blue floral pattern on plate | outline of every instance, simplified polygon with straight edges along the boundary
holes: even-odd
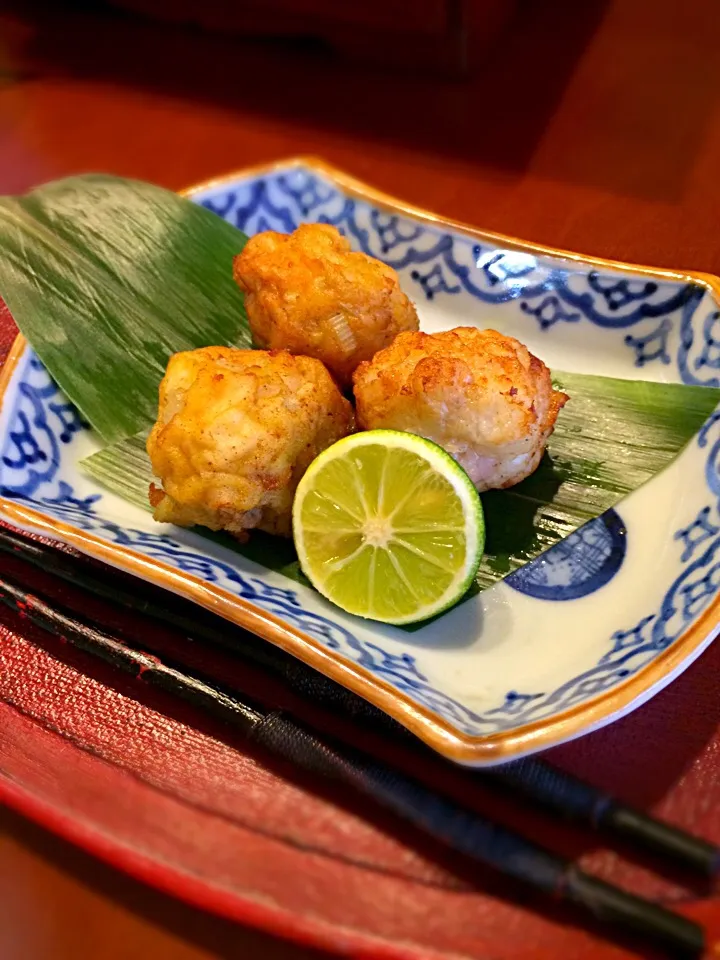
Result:
[[[694,455],[704,458],[704,498],[693,519],[671,534],[678,553],[671,578],[653,606],[634,623],[622,625],[622,610],[592,664],[539,690],[510,680],[504,691],[482,709],[433,668],[421,636],[372,628],[331,610],[308,591],[186,531],[160,532],[142,528],[143,513],[134,525],[118,521],[110,497],[75,470],[77,444],[89,429],[56,387],[29,348],[13,375],[2,419],[0,481],[2,496],[202,579],[292,625],[344,659],[361,667],[462,735],[477,737],[506,732],[560,713],[614,687],[636,674],[675,641],[713,601],[720,587],[720,415],[714,414],[694,442]],[[336,224],[357,248],[392,263],[420,302],[446,303],[449,317],[455,319],[452,302],[482,305],[498,325],[511,311],[514,323],[530,324],[541,337],[563,337],[565,330],[588,329],[608,340],[630,369],[651,364],[685,383],[717,384],[720,367],[720,311],[700,284],[597,271],[521,250],[503,250],[461,233],[388,212],[340,189],[329,177],[297,165],[262,176],[249,177],[199,193],[195,199],[247,232],[269,229],[288,231],[305,219]],[[634,528],[622,505],[582,529],[486,593],[502,599],[498,607],[522,604],[557,610],[592,600],[595,594],[621,582]],[[439,622],[451,623],[454,612]]]
[[[624,342],[633,353],[634,363],[640,367],[654,361],[670,365],[669,334],[683,324],[683,345],[674,360],[685,383],[715,383],[712,377],[698,377],[695,372],[706,365],[710,371],[720,368],[720,313],[714,309],[705,325],[700,355],[693,364],[687,364],[685,341],[692,347],[692,318],[705,291],[693,283],[664,282],[602,273],[597,270],[563,269],[558,262],[515,250],[500,250],[457,233],[449,233],[376,208],[364,200],[350,197],[321,174],[300,167],[201,193],[197,200],[248,234],[270,229],[288,233],[304,220],[333,224],[361,251],[384,260],[410,279],[409,292],[429,301],[465,293],[484,304],[495,306],[513,301],[545,331],[558,324],[573,324],[582,320],[603,328],[621,331],[637,327],[637,333],[623,335]]]

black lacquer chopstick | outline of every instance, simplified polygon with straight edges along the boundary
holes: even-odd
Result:
[[[574,905],[611,928],[633,934],[664,949],[672,957],[701,957],[705,944],[704,931],[698,924],[587,874],[567,860],[437,794],[418,781],[400,773],[357,750],[337,747],[322,741],[313,732],[279,711],[269,710],[248,698],[233,697],[197,678],[162,663],[158,658],[130,647],[111,634],[58,605],[53,606],[8,577],[0,577],[0,600],[35,624],[68,643],[191,703],[225,720],[254,743],[309,773],[349,786],[466,857],[493,868],[537,890]]]
[[[140,582],[128,588],[121,578],[103,577],[88,561],[25,537],[6,528],[0,528],[0,551],[14,555],[90,593],[229,651],[247,661],[269,671],[295,693],[317,705],[343,714],[382,735],[391,737],[414,751],[430,750],[408,731],[373,705],[271,644],[187,602]],[[720,866],[720,848],[620,802],[610,795],[536,758],[529,758],[479,772],[462,771],[468,779],[478,778],[485,785],[501,785],[566,818],[660,856],[665,860],[706,877],[714,876]]]
[[[492,778],[513,790],[514,795],[519,793],[570,820],[591,826],[609,838],[627,841],[636,848],[658,855],[668,862],[692,871],[706,878],[714,878],[720,866],[720,851],[719,847],[621,802],[612,796],[541,760],[528,758],[486,771]]]

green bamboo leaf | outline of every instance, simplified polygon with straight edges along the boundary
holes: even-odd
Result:
[[[84,462],[89,474],[127,499],[146,507],[150,470],[143,439],[156,415],[158,386],[171,353],[212,344],[251,345],[241,294],[232,277],[232,259],[247,241],[243,233],[205,209],[173,193],[145,183],[99,174],[56,181],[20,198],[0,198],[0,291],[19,326],[59,385],[109,446]],[[557,376],[572,398],[561,414],[543,463],[534,475],[514,489],[483,494],[487,525],[487,552],[477,581],[485,587],[534,557],[635,490],[670,463],[718,404],[720,390],[565,374]],[[255,534],[248,544],[235,547],[245,554],[292,577],[300,574],[289,543]]]
[[[89,175],[56,181],[21,197],[0,197],[0,293],[21,330],[61,388],[105,441],[113,442],[149,427],[156,415],[158,386],[171,353],[213,344],[251,345],[241,294],[232,277],[232,257],[242,249],[247,236],[211,212],[174,193],[147,183],[103,175]]]
[[[531,477],[511,489],[487,492],[482,495],[486,526],[486,547],[476,583],[483,589],[534,558],[590,520],[596,518],[669,465],[701,427],[720,401],[720,389],[627,380],[558,372],[555,379],[572,398],[561,413],[542,464]],[[80,462],[83,469],[104,486],[129,501],[149,510],[148,489],[153,475],[145,447],[145,433],[112,445]],[[253,534],[245,545],[223,536],[222,542],[255,561],[305,583],[289,541]],[[219,539],[199,527],[197,533]]]
[[[619,379],[562,372],[555,375],[555,382],[572,397],[560,414],[539,469],[525,481],[507,490],[486,492],[482,496],[486,520],[486,552],[478,576],[479,585],[487,586],[528,562],[590,520],[605,512],[669,465],[703,425],[720,401],[720,389]]]

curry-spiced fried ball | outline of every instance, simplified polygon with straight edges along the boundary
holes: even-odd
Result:
[[[186,526],[198,524],[215,530],[224,529],[241,538],[251,527],[286,536],[291,534],[291,506],[296,486],[311,461],[327,447],[353,430],[353,407],[341,394],[323,364],[314,359],[278,352],[209,347],[176,354],[171,358],[160,387],[158,419],[148,439],[147,448],[154,474],[163,487],[151,486],[150,499],[156,520]]]
[[[246,311],[256,346],[270,349],[284,349],[294,354],[312,356],[322,361],[343,387],[350,385],[352,373],[361,361],[370,359],[377,351],[390,344],[398,333],[418,329],[418,318],[412,303],[401,289],[396,271],[380,261],[362,253],[351,252],[349,242],[332,225],[304,224],[288,235],[272,232],[260,233],[249,239],[243,251],[234,259],[234,278],[245,294]]]
[[[354,376],[357,422],[363,429],[390,428],[418,434],[439,444],[462,465],[479,491],[509,487],[526,478],[538,467],[559,412],[569,397],[553,388],[549,369],[520,342],[492,330],[459,327],[451,331],[433,334],[405,333],[357,369]]]

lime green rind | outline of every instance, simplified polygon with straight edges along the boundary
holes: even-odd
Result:
[[[472,584],[483,550],[484,524],[479,496],[463,469],[438,445],[410,434],[379,429],[347,437],[326,450],[314,461],[298,486],[293,514],[293,528],[301,569],[321,594],[351,614],[400,626],[432,618],[456,603]],[[365,543],[361,530],[365,518],[386,517],[389,509],[394,516],[399,509],[403,532],[399,541],[393,536],[389,549],[374,549]],[[429,527],[423,508],[423,499],[428,499],[427,514],[435,519],[435,527]],[[459,548],[463,554],[456,573],[451,568]],[[403,516],[403,503],[411,500],[415,509]],[[339,510],[333,515],[330,505],[339,501]]]
[[[485,551],[475,580],[480,588],[486,588],[540,554],[590,520],[594,519],[669,465],[720,403],[720,389],[657,383],[646,383],[560,372],[556,376],[572,398],[562,411],[548,447],[548,454],[535,474],[513,489],[482,494],[486,531]],[[80,465],[110,490],[147,509],[147,490],[152,477],[142,438],[131,438],[87,458]],[[272,569],[280,569],[298,582],[306,582],[298,564],[288,560],[285,551],[282,566],[278,566],[273,538],[252,537],[249,544],[232,547],[247,556]],[[606,418],[609,441],[597,433],[594,425]]]

